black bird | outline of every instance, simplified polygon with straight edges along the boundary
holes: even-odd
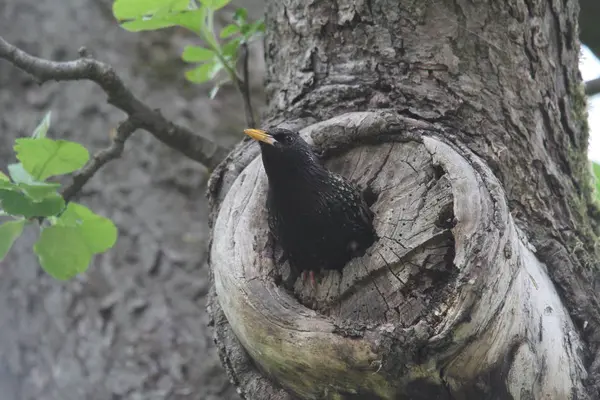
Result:
[[[258,141],[260,145],[263,163],[269,183],[267,202],[269,228],[276,241],[280,244],[293,269],[305,276],[307,270],[314,285],[314,272],[323,269],[341,270],[350,259],[361,254],[375,242],[376,235],[373,226],[373,214],[359,190],[342,177],[326,169],[307,143],[298,133],[286,129],[276,128],[269,131],[254,129],[245,129],[245,134]]]

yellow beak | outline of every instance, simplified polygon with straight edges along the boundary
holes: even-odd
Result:
[[[244,133],[249,136],[253,139],[266,143],[270,145],[273,145],[276,141],[273,137],[266,132],[262,130],[256,129],[246,129],[245,128]]]

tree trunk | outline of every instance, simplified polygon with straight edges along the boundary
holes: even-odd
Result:
[[[578,70],[578,5],[576,1],[533,0],[500,2],[352,0],[335,2],[269,1],[266,40],[268,112],[267,126],[283,125],[298,129],[322,154],[328,166],[375,193],[375,223],[379,239],[363,257],[352,260],[341,273],[327,273],[315,291],[301,283],[283,287],[288,269],[277,261],[278,248],[268,241],[265,201],[267,183],[255,143],[242,142],[214,173],[209,184],[213,231],[210,258],[214,281],[209,308],[222,361],[241,394],[249,399],[340,399],[599,399],[600,313],[595,289],[599,256],[596,244],[598,209],[594,202],[588,164],[585,98]]]

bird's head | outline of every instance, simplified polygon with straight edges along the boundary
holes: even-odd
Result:
[[[281,128],[274,128],[267,131],[256,129],[245,129],[244,133],[259,142],[261,149],[264,167],[269,177],[273,179],[276,175],[283,176],[298,173],[302,174],[314,172],[322,168],[320,163],[317,157],[308,144],[297,132]]]
[[[268,131],[257,129],[245,129],[244,133],[259,142],[263,150],[274,152],[280,152],[306,150],[310,151],[308,144],[302,139],[299,133],[287,129],[279,128],[274,128]]]

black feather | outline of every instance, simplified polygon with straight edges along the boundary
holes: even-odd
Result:
[[[296,271],[317,271],[321,269],[332,269],[341,270],[348,261],[355,256],[363,253],[374,241],[376,237],[373,225],[373,214],[358,189],[342,177],[326,169],[309,146],[298,133],[283,129],[274,129],[267,132],[275,141],[271,144],[260,141],[263,164],[269,180],[269,188],[267,201],[269,229],[280,245]]]

